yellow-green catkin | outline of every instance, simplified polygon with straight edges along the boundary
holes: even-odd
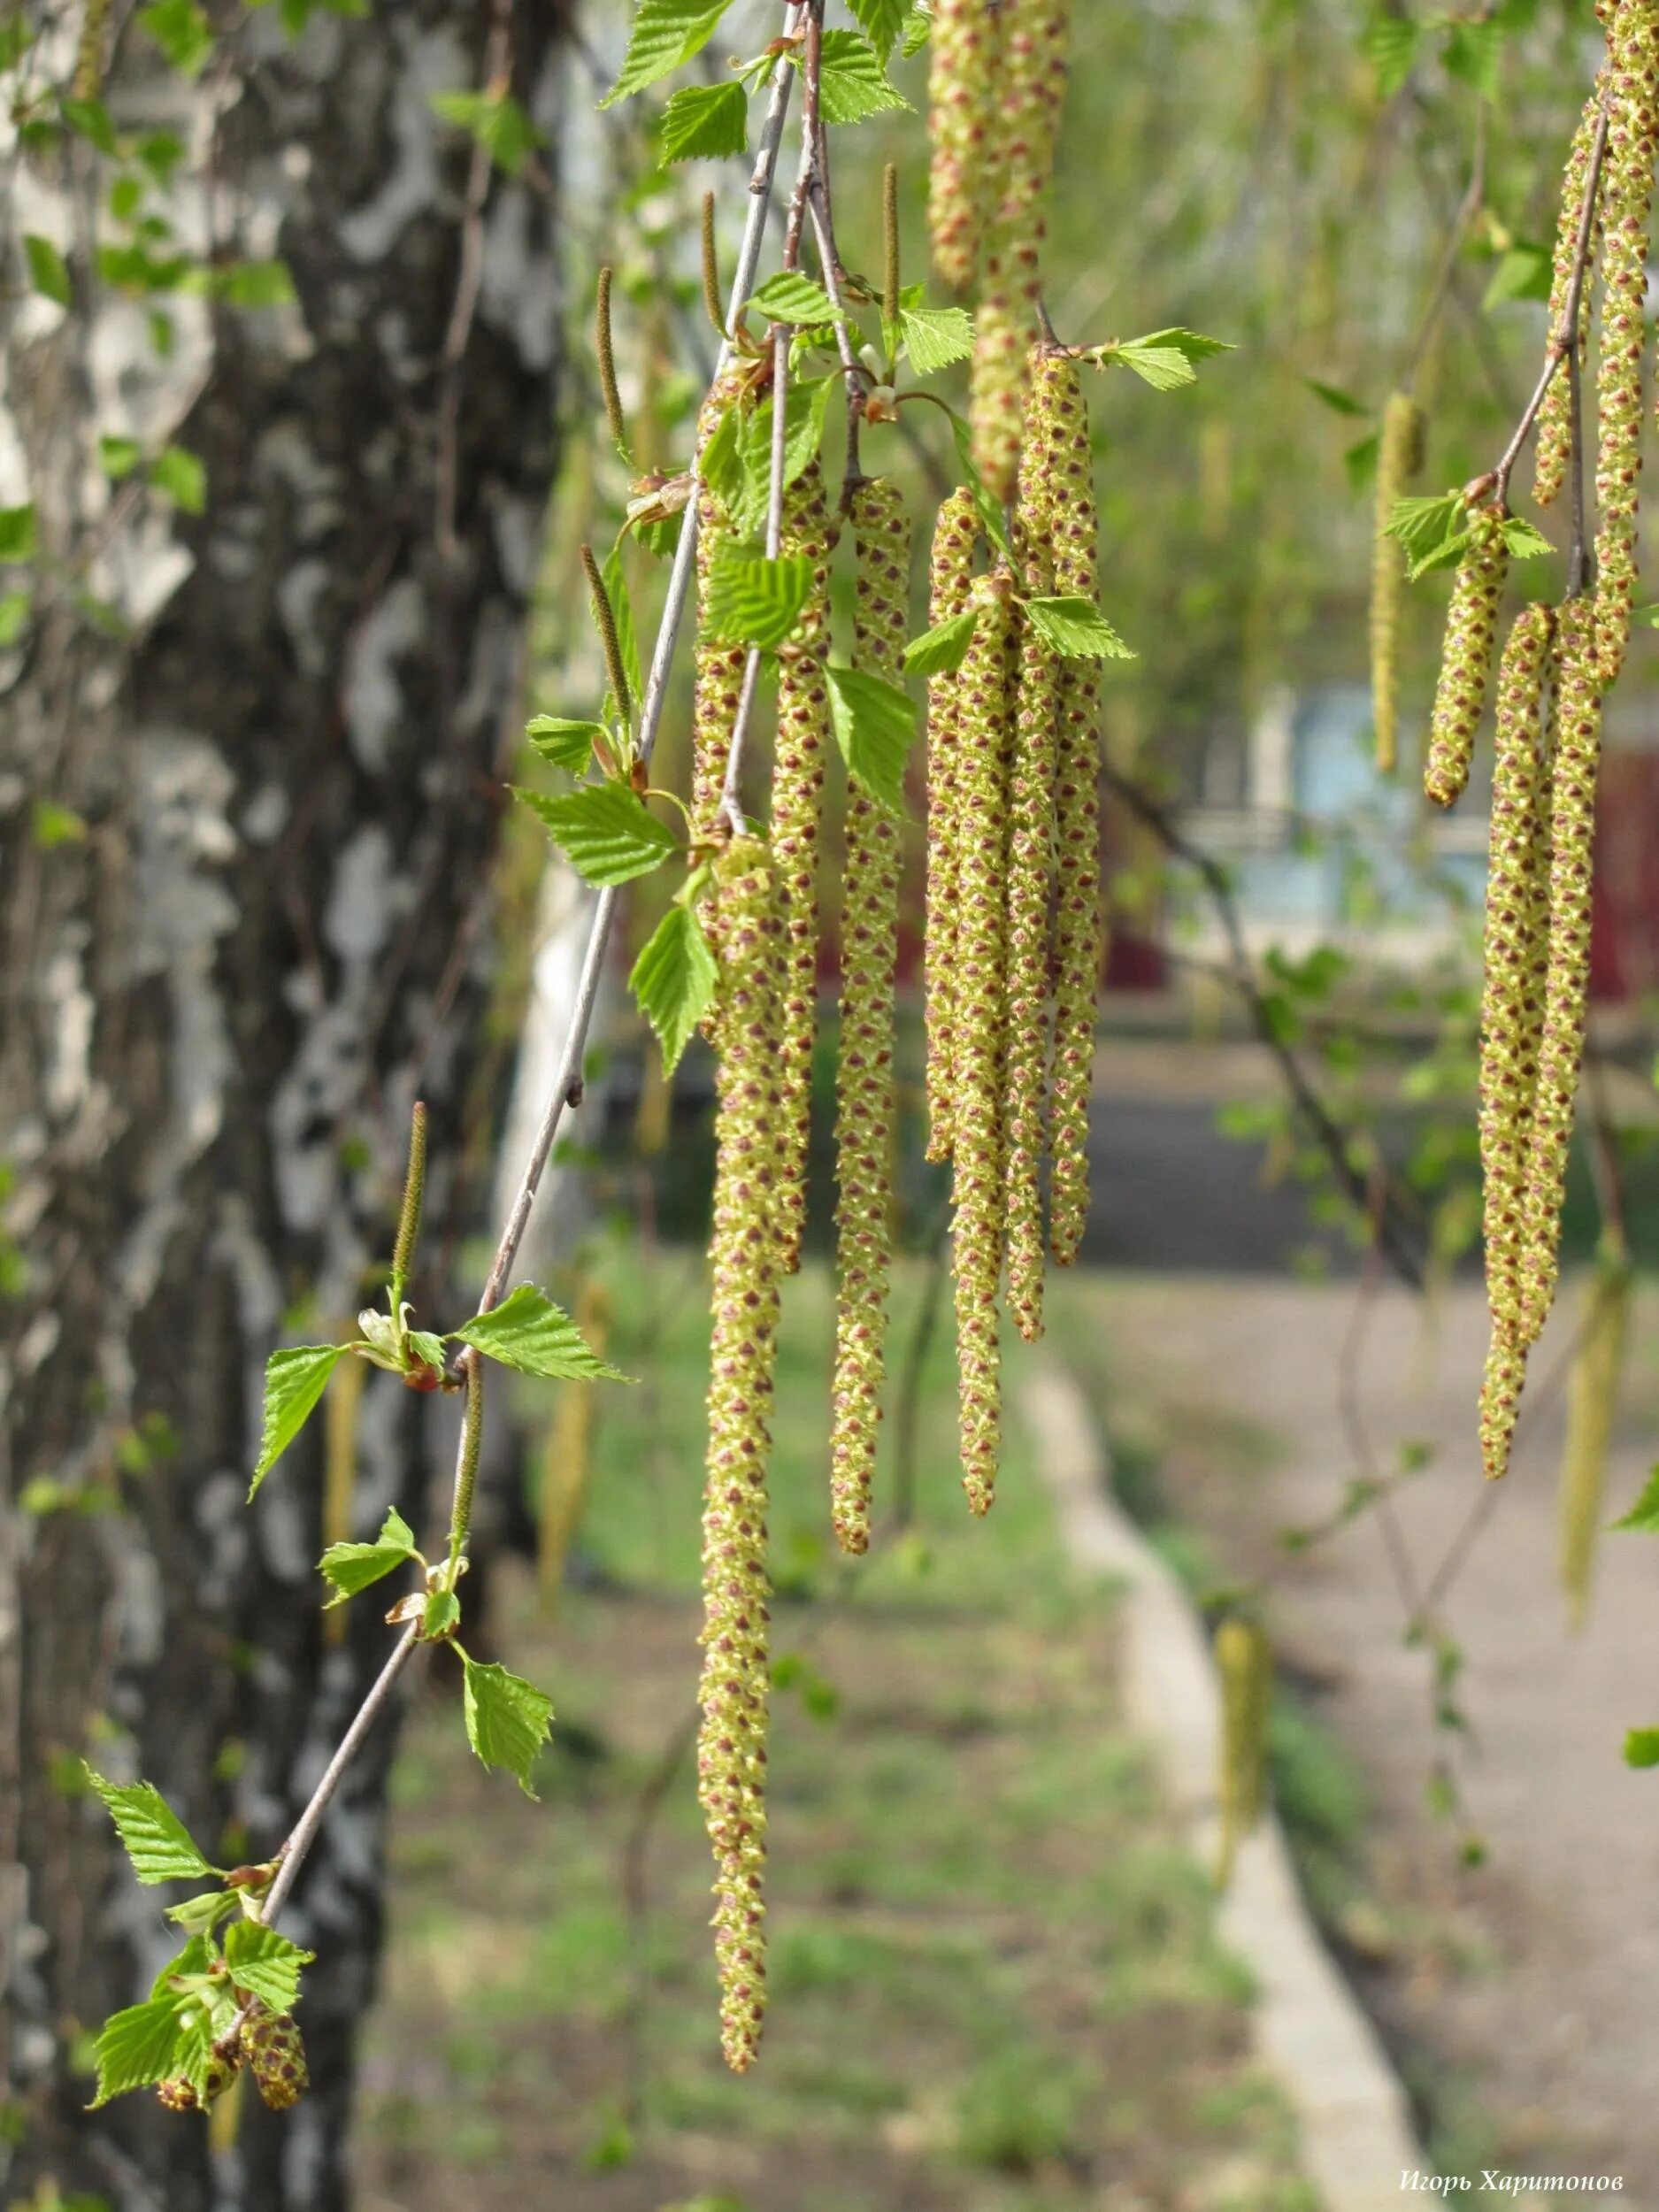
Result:
[[[995,104],[994,88],[1001,18],[987,0],[936,0],[930,40],[929,127],[931,144],[928,218],[933,266],[942,282],[960,291],[972,284],[977,268],[985,217],[987,140]]]
[[[1001,570],[973,585],[980,616],[960,673],[956,809],[958,841],[956,947],[953,1242],[958,1362],[960,1450],[964,1486],[972,1511],[982,1515],[992,1504],[1000,1452],[1001,1409],[998,1294],[1005,1225],[1002,1126],[1007,1018],[1006,992],[1008,784],[1013,682],[1011,578]]]
[[[1509,557],[1502,530],[1504,517],[1495,507],[1476,510],[1469,518],[1470,541],[1457,569],[1448,618],[1441,666],[1434,702],[1424,780],[1425,795],[1440,807],[1452,807],[1466,787],[1492,669],[1497,617]]]
[[[1050,1138],[1049,1239],[1056,1262],[1070,1265],[1079,1256],[1089,1209],[1088,1118],[1094,1070],[1096,1002],[1105,950],[1100,895],[1099,821],[1101,677],[1097,662],[1067,660],[1060,674],[1060,714],[1056,784],[1056,895],[1053,948],[1054,1027]],[[1034,406],[1052,425],[1048,495],[1056,592],[1099,603],[1098,519],[1087,415],[1077,363],[1048,355],[1039,362]]]
[[[1586,103],[1563,170],[1547,326],[1552,340],[1563,326],[1569,303],[1591,162],[1601,104],[1601,77]],[[1533,494],[1540,505],[1552,504],[1563,486],[1571,459],[1571,382],[1564,365],[1555,374],[1541,403],[1536,422]],[[1584,361],[1590,323],[1597,225],[1594,217],[1585,272],[1580,288],[1576,340],[1580,366]]]
[[[724,920],[720,957],[716,1176],[711,1248],[712,1334],[703,1552],[704,1608],[698,1766],[699,1795],[717,1864],[715,1924],[724,2055],[735,2071],[746,2070],[757,2054],[764,2008],[764,1881],[770,1592],[766,1555],[767,1477],[779,1306],[780,1019],[784,956],[777,877],[770,853],[757,839],[736,839],[716,864]]]
[[[976,314],[972,402],[974,463],[988,490],[1002,503],[1014,497],[1030,346],[1035,337],[1047,196],[1064,89],[1071,23],[1071,0],[1003,0],[996,103],[988,141],[988,167],[998,196],[985,228],[982,284]]]
[[[1569,1384],[1566,1433],[1558,1489],[1560,1574],[1571,1626],[1580,1629],[1586,1616],[1603,1509],[1613,1423],[1628,1333],[1631,1282],[1629,1264],[1617,1258],[1603,1263],[1592,1283]]]
[[[732,541],[731,521],[713,488],[700,480],[697,494],[699,534],[696,550],[697,628],[694,672],[692,826],[698,837],[710,836],[718,813],[747,658],[743,646],[713,641],[708,632],[707,601],[713,568],[721,548]],[[734,367],[724,373],[704,403],[699,416],[695,444],[699,461],[728,408],[740,403],[741,371]]]
[[[1379,442],[1370,623],[1371,678],[1376,766],[1379,773],[1393,774],[1397,767],[1398,686],[1398,628],[1403,576],[1402,548],[1384,533],[1394,504],[1422,465],[1424,434],[1423,411],[1409,395],[1394,391],[1385,403]]]
[[[1554,630],[1552,610],[1535,603],[1518,615],[1504,649],[1497,678],[1497,725],[1483,952],[1484,978],[1479,1039],[1479,1137],[1484,1183],[1485,1268],[1493,1333],[1480,1406],[1480,1442],[1486,1473],[1495,1479],[1507,1471],[1527,1348],[1522,1296],[1522,1268],[1526,1247],[1525,1196],[1548,949],[1549,795],[1540,723]]]
[[[1598,348],[1599,438],[1595,483],[1599,520],[1595,548],[1597,640],[1602,685],[1610,686],[1621,670],[1628,641],[1638,557],[1637,512],[1643,410],[1642,373],[1647,256],[1655,145],[1659,138],[1659,14],[1650,0],[1624,0],[1611,21],[1607,73],[1609,122],[1602,186],[1602,296]]]
[[[309,2073],[301,2031],[292,2014],[273,2014],[261,2007],[257,2008],[240,2030],[242,2052],[263,2101],[273,2110],[286,2110],[297,2102],[309,2087]]]
[[[961,682],[959,670],[929,679],[926,738],[927,837],[925,957],[926,1055],[926,1091],[928,1115],[927,1160],[942,1163],[951,1157],[955,1120],[954,1020],[959,830],[956,804]],[[934,626],[967,611],[979,518],[971,493],[964,488],[948,496],[938,511],[930,558],[930,623]]]
[[[1018,672],[1010,777],[1008,891],[1008,1058],[1006,1079],[1007,1307],[1022,1337],[1033,1341],[1042,1333],[1045,1252],[1041,1194],[1048,1068],[1051,968],[1050,908],[1054,877],[1055,810],[1061,663],[1034,622],[1017,618]],[[1051,489],[1052,394],[1047,380],[1034,380],[1025,427],[1016,534],[1028,595],[1053,592]]]
[[[798,626],[780,653],[771,836],[783,914],[786,964],[780,1040],[783,1118],[780,1133],[781,1259],[786,1273],[797,1269],[805,1221],[805,1181],[810,1136],[812,1063],[816,1031],[818,950],[818,865],[826,750],[831,726],[826,663],[829,629],[829,563],[834,542],[820,465],[815,458],[785,493],[781,545],[784,555],[807,555],[814,563],[813,583]]]
[[[73,82],[73,97],[80,102],[91,103],[99,99],[104,85],[106,42],[111,0],[87,0]]]
[[[1271,1645],[1258,1623],[1234,1615],[1220,1623],[1214,1638],[1214,1655],[1222,1689],[1222,1726],[1218,1791],[1222,1831],[1217,1879],[1223,1888],[1230,1880],[1239,1843],[1258,1825],[1265,1802],[1267,1737],[1273,1671]]]
[[[850,1554],[867,1549],[885,1357],[893,1214],[892,1155],[895,1119],[895,1000],[901,853],[898,823],[884,806],[849,776],[846,823],[837,1125],[837,1326],[831,1458],[832,1519],[839,1542]],[[856,558],[855,660],[860,669],[900,686],[907,626],[911,529],[902,495],[891,480],[873,478],[858,483],[849,504]]]
[[[1595,792],[1600,755],[1601,704],[1594,608],[1578,598],[1563,606],[1558,616],[1554,751],[1550,799],[1549,926],[1547,975],[1525,1193],[1526,1233],[1521,1283],[1522,1311],[1526,1337],[1536,1341],[1553,1300],[1557,1275],[1561,1213],[1583,1050],[1589,971]]]

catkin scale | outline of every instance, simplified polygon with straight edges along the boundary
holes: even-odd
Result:
[[[1641,361],[1645,335],[1645,299],[1655,142],[1659,137],[1659,21],[1650,0],[1625,0],[1611,21],[1607,73],[1609,123],[1602,181],[1602,293],[1598,352],[1599,438],[1595,481],[1598,509],[1595,589],[1597,649],[1603,687],[1616,680],[1626,650],[1637,565],[1637,512],[1643,405]]]
[[[1570,1379],[1566,1432],[1558,1488],[1560,1573],[1571,1627],[1581,1628],[1587,1611],[1597,1541],[1601,1524],[1613,1421],[1628,1332],[1631,1280],[1629,1266],[1615,1261],[1603,1266],[1594,1281]]]
[[[291,2014],[274,2014],[259,2006],[243,2024],[240,2032],[241,2051],[265,2104],[273,2110],[288,2109],[298,2101],[309,2087],[309,2074],[301,2030]]]
[[[781,546],[784,555],[807,555],[814,564],[812,587],[796,628],[780,652],[771,835],[781,902],[786,961],[780,1042],[783,1118],[780,1132],[781,1262],[787,1273],[798,1268],[805,1218],[805,1179],[810,1134],[812,1061],[816,1032],[818,942],[817,878],[826,747],[830,734],[829,690],[825,667],[829,623],[829,561],[834,542],[820,466],[815,458],[785,491]]]
[[[1265,1801],[1267,1733],[1272,1681],[1271,1649],[1264,1631],[1256,1623],[1233,1615],[1218,1624],[1214,1640],[1214,1655],[1221,1682],[1222,1716],[1218,1792],[1222,1832],[1217,1880],[1223,1888],[1230,1878],[1238,1845],[1259,1823]]]
[[[1498,609],[1508,567],[1509,554],[1502,530],[1504,518],[1496,508],[1478,509],[1470,518],[1470,541],[1457,569],[1448,618],[1441,666],[1434,702],[1424,781],[1425,795],[1440,807],[1452,807],[1466,787],[1492,667]]]
[[[1585,104],[1563,173],[1547,326],[1552,338],[1561,331],[1565,319],[1576,263],[1585,195],[1601,110],[1601,88],[1600,80]],[[1534,495],[1540,506],[1552,503],[1564,484],[1571,450],[1571,382],[1563,368],[1556,373],[1547,390],[1537,418],[1533,483]],[[1591,268],[1587,265],[1581,283],[1576,341],[1580,364],[1584,359],[1591,314]],[[1590,253],[1594,259],[1595,227],[1593,217]]]
[[[229,2089],[242,2062],[242,2051],[239,2046],[227,2051],[214,2050],[209,2058],[203,2087],[200,2093],[188,2077],[180,2075],[165,2079],[157,2085],[157,2099],[166,2108],[178,2112],[191,2112],[211,2107]]]
[[[965,290],[975,275],[984,222],[986,151],[992,114],[1000,17],[986,0],[936,0],[929,43],[929,127],[931,144],[928,218],[933,266],[943,284]]]
[[[1060,714],[1055,795],[1056,890],[1053,945],[1054,1033],[1050,1135],[1049,1240],[1053,1257],[1063,1265],[1076,1261],[1089,1208],[1088,1113],[1093,1082],[1096,999],[1104,952],[1099,889],[1100,672],[1094,661],[1068,660],[1060,672]],[[1078,365],[1064,357],[1044,357],[1036,367],[1033,404],[1052,426],[1048,450],[1046,501],[1056,592],[1099,603],[1098,519],[1087,416]]]
[[[854,1554],[867,1549],[885,1353],[893,1210],[894,1025],[900,869],[899,826],[891,814],[849,775],[847,811],[837,1121],[837,1325],[831,1451],[832,1519],[841,1548]],[[900,685],[907,621],[911,525],[897,487],[886,479],[859,482],[849,503],[856,573],[855,661],[860,669]]]
[[[1395,391],[1385,403],[1379,442],[1370,622],[1371,675],[1376,766],[1380,773],[1392,774],[1397,766],[1398,686],[1398,627],[1403,575],[1401,548],[1384,533],[1394,506],[1421,465],[1424,432],[1423,411],[1409,395]]]
[[[959,749],[960,670],[929,679],[926,735],[927,834],[925,955],[926,997],[926,1090],[928,1115],[926,1159],[939,1163],[951,1157],[955,1118],[954,1017],[959,832],[956,800]],[[964,614],[971,600],[972,558],[978,529],[977,510],[968,489],[951,493],[938,511],[930,557],[930,625]]]
[[[974,584],[980,615],[960,673],[958,721],[955,1081],[953,1261],[957,1330],[960,1452],[964,1486],[972,1510],[983,1515],[994,1499],[1001,1432],[998,1290],[1002,1261],[1004,1219],[1002,1100],[1006,1056],[1007,812],[1012,677],[1011,580],[1001,571]]]
[[[717,1866],[715,1924],[724,2055],[735,2071],[746,2070],[757,2053],[765,2003],[764,1912],[765,1740],[769,1693],[769,1585],[766,1559],[767,1476],[779,1305],[780,1027],[784,954],[775,869],[764,844],[747,837],[733,841],[716,864],[724,920],[720,956],[716,1176],[711,1248],[712,1333],[703,1546],[704,1612],[697,1762],[699,1794]]]

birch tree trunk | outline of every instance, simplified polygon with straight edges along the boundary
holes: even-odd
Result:
[[[284,1925],[319,1954],[302,2012],[315,2088],[280,2120],[244,2098],[237,2145],[210,2155],[206,2126],[132,2096],[90,2117],[84,2037],[172,1953],[162,1893],[135,1887],[79,1764],[154,1781],[227,1865],[280,1845],[388,1643],[371,1601],[330,1641],[313,1568],[326,1537],[372,1532],[389,1503],[429,1522],[428,1476],[453,1440],[443,1409],[376,1373],[349,1425],[317,1421],[247,1510],[265,1358],[288,1325],[326,1336],[376,1294],[412,1098],[432,1110],[434,1249],[467,1202],[449,1183],[488,949],[488,881],[522,626],[549,482],[559,288],[557,207],[541,155],[517,179],[491,172],[433,115],[431,96],[479,86],[492,39],[510,38],[511,90],[556,147],[561,6],[461,0],[377,0],[364,20],[322,12],[290,46],[267,8],[239,23],[196,83],[157,69],[127,11],[105,98],[119,129],[166,123],[187,141],[172,216],[211,260],[280,256],[297,301],[255,313],[180,295],[170,354],[154,352],[146,302],[98,286],[87,242],[87,150],[20,165],[5,225],[57,238],[75,283],[68,312],[39,300],[12,313],[0,389],[0,506],[35,500],[47,565],[40,620],[0,663],[0,914],[4,926],[0,1147],[6,1174],[0,1371],[0,1944],[12,2125],[0,2132],[4,2200],[28,2203],[47,2179],[132,2212],[325,2212],[344,2204],[354,2026],[369,1997],[380,1936],[386,1733],[354,1770]],[[101,433],[188,447],[206,467],[200,518],[103,483],[89,460]],[[86,586],[127,626],[114,637],[50,578],[90,544]],[[8,288],[25,286],[16,234],[0,240]]]

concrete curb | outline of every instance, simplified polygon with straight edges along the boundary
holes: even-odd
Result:
[[[1407,2098],[1373,2028],[1325,1951],[1306,1910],[1282,1831],[1271,1814],[1241,1846],[1218,1921],[1223,1941],[1249,1968],[1260,1992],[1252,2019],[1260,2056],[1279,2075],[1299,2120],[1302,2160],[1328,2212],[1381,2212],[1400,2203],[1402,2173],[1429,2166],[1413,2131]],[[1111,1498],[1104,1448],[1087,1402],[1063,1366],[1045,1357],[1027,1364],[1018,1400],[1042,1476],[1054,1495],[1072,1556],[1123,1586],[1123,1688],[1130,1724],[1154,1744],[1189,1844],[1203,1863],[1213,1865],[1220,1837],[1215,1785],[1220,1727],[1220,1696],[1202,1626],[1179,1583]]]

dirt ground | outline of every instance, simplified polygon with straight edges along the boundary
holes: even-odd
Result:
[[[1659,1560],[1652,1536],[1606,1535],[1588,1624],[1572,1634],[1557,1586],[1555,1484],[1563,1428],[1563,1394],[1536,1387],[1509,1480],[1485,1490],[1475,1449],[1475,1404],[1485,1345],[1485,1300],[1476,1286],[1447,1293],[1431,1310],[1392,1290],[1376,1296],[1356,1338],[1355,1286],[1136,1275],[1080,1281],[1058,1316],[1059,1345],[1087,1383],[1128,1463],[1150,1466],[1166,1506],[1200,1536],[1211,1575],[1271,1578],[1271,1613],[1285,1671],[1358,1761],[1369,1796],[1364,1847],[1369,1898],[1348,1909],[1348,1960],[1394,2045],[1449,2162],[1500,2158],[1525,2170],[1623,2174],[1623,2204],[1659,2207],[1659,1777],[1629,1770],[1620,1757],[1624,1729],[1659,1722]],[[1627,1510],[1651,1464],[1659,1404],[1659,1301],[1645,1298],[1635,1313],[1605,1518]],[[1477,1508],[1485,1517],[1438,1609],[1465,1663],[1448,1692],[1467,1730],[1435,1730],[1430,1654],[1403,1642],[1400,1559],[1421,1589]],[[1393,1555],[1374,1512],[1310,1548],[1287,1549],[1282,1532],[1326,1521],[1355,1474],[1395,1469],[1409,1447],[1426,1463],[1395,1494],[1402,1553]],[[1569,1285],[1535,1362],[1542,1383],[1568,1350],[1579,1286]],[[1436,1744],[1454,1748],[1462,1805],[1449,1816],[1430,1809]],[[1486,1862],[1465,1869],[1458,1847],[1476,1837]]]

